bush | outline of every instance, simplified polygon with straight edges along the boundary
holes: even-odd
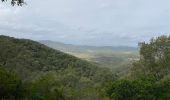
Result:
[[[0,99],[9,99],[9,98],[14,100],[15,99],[22,97],[22,84],[21,80],[17,77],[17,75],[11,72],[6,71],[4,68],[0,67]]]

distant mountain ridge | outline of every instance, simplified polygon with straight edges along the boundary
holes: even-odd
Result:
[[[126,51],[138,51],[138,48],[126,46],[95,46],[79,45],[67,44],[59,42],[57,42],[49,40],[43,40],[39,41],[39,42],[48,46],[55,49],[61,50],[67,52],[80,52],[78,53],[85,52],[101,52],[105,51],[109,52]]]

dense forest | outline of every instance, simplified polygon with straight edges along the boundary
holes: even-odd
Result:
[[[42,100],[54,100],[62,98],[69,99],[69,100],[94,99],[98,100],[103,98],[103,93],[99,92],[103,85],[107,82],[115,79],[115,76],[106,68],[100,68],[95,65],[97,64],[90,63],[86,61],[79,59],[75,57],[50,48],[40,43],[29,40],[21,39],[17,39],[9,37],[4,36],[0,36],[0,65],[2,70],[1,78],[2,76],[2,81],[0,81],[0,88],[2,93],[0,93],[1,97],[0,98],[11,99],[20,98],[35,100],[34,98]],[[9,76],[9,80],[5,79]]]
[[[7,100],[169,100],[170,98],[170,40],[170,36],[162,36],[155,38],[151,39],[149,43],[147,42],[139,43],[140,53],[140,59],[134,61],[129,72],[124,75],[119,76],[114,73],[108,68],[98,67],[98,64],[92,63],[75,57],[57,50],[55,50],[37,42],[31,40],[21,39],[17,39],[10,37],[4,36],[0,36],[0,100]]]

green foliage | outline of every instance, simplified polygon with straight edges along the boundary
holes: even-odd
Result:
[[[153,100],[154,98],[154,97],[151,93],[153,90],[152,89],[154,82],[153,80],[149,78],[150,79],[146,79],[134,80],[135,81],[129,80],[119,80],[112,83],[108,86],[107,91],[108,96],[112,98],[114,100],[125,100],[123,99],[130,100]]]
[[[16,76],[17,75],[11,72],[6,71],[6,70],[1,67],[0,68],[0,99],[14,99],[12,100],[22,97],[22,85],[21,80]]]
[[[55,81],[54,77],[52,75],[49,74],[45,75],[44,75],[34,81],[29,84],[28,92],[29,96],[28,95],[29,99],[34,100],[36,97],[36,99],[49,100],[65,100],[64,95],[63,97],[62,91],[59,91],[58,86],[58,85]]]
[[[0,99],[19,100],[17,99],[36,100],[88,100],[98,100],[109,99],[105,96],[107,96],[111,99],[116,100],[170,100],[170,80],[169,76],[170,68],[169,69],[170,63],[170,37],[164,36],[159,37],[155,39],[152,39],[150,43],[140,43],[140,60],[133,63],[133,66],[130,74],[129,79],[120,79],[116,80],[115,76],[106,68],[100,68],[95,65],[67,54],[61,52],[57,50],[54,50],[36,42],[29,40],[21,40],[7,37],[3,36],[0,36],[0,65],[4,67],[0,67],[0,89],[3,91],[0,91]],[[13,73],[16,72],[16,74]]]
[[[24,97],[22,98],[25,98],[29,100],[36,100],[34,99],[43,100],[52,100],[61,99],[61,100],[65,99],[72,100],[98,100],[102,99],[101,95],[100,90],[106,82],[115,80],[114,79],[114,75],[106,68],[100,68],[95,65],[83,60],[79,59],[75,57],[64,53],[57,50],[52,49],[46,46],[34,41],[22,39],[17,39],[9,37],[4,36],[0,36],[0,65],[1,65],[7,70],[11,70],[17,74],[21,79],[23,83]]]
[[[22,40],[1,36],[0,39],[0,61],[0,65],[2,65],[7,68],[11,70],[16,70],[17,73],[21,75],[22,78],[30,77],[30,73],[32,74],[33,72],[40,71],[45,72],[52,71],[56,71],[60,70],[61,71],[66,69],[70,67],[73,69],[75,69],[76,74],[79,76],[89,77],[89,78],[93,77],[95,73],[99,68],[92,64],[82,60],[75,57],[47,47],[39,43],[28,40]]]
[[[115,100],[169,100],[170,98],[170,80],[169,76],[170,68],[170,37],[166,36],[162,36],[155,39],[151,39],[150,43],[140,43],[140,60],[135,62],[134,62],[130,77],[129,78],[128,76],[129,80],[125,79],[123,79],[116,81],[112,82],[107,85],[105,90],[107,95],[112,99]]]
[[[9,72],[4,69],[5,68],[0,67],[0,99],[14,100],[22,99],[35,100],[65,100],[64,96],[63,96],[62,92],[57,89],[57,84],[53,83],[54,77],[50,76],[52,75],[43,76],[39,78],[35,81],[30,83],[31,82],[24,82],[24,85],[23,83],[13,72]]]
[[[156,83],[154,88],[153,93],[157,99],[158,100],[169,100],[170,98],[170,78],[165,78],[161,80]]]
[[[146,79],[130,80],[120,80],[112,83],[108,86],[106,91],[108,96],[112,99],[115,100],[169,100],[170,98],[170,80],[168,79],[156,82],[156,80],[152,78],[147,79],[145,78]]]
[[[134,67],[132,69],[135,75],[134,76],[138,75],[139,73],[143,75],[152,75],[158,80],[169,74],[170,70],[170,40],[170,36],[162,36],[155,39],[151,39],[150,43],[140,43],[140,60],[138,62],[134,63]]]

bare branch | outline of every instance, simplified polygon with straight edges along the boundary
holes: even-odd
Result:
[[[23,1],[25,0],[11,0],[11,5],[14,6],[16,5],[21,6],[26,3]],[[9,1],[7,0],[0,0],[3,2]]]

